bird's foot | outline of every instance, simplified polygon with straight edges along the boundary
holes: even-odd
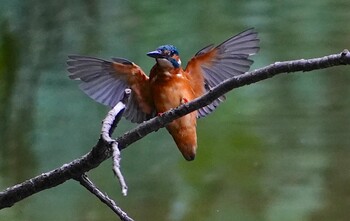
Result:
[[[188,103],[189,102],[187,98],[182,98],[181,100],[181,104]]]

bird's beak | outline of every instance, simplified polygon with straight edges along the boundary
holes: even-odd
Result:
[[[156,50],[154,51],[149,52],[148,51],[147,56],[149,56],[153,58],[160,58],[164,57],[161,52],[161,51]]]

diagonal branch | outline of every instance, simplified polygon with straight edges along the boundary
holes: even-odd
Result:
[[[168,123],[197,109],[209,104],[217,98],[233,89],[254,83],[274,76],[278,74],[285,73],[303,71],[309,71],[342,65],[350,65],[350,54],[348,50],[344,50],[343,52],[319,58],[298,60],[281,62],[277,62],[268,66],[240,75],[225,81],[213,89],[208,93],[192,101],[167,112],[160,116],[143,123],[116,139],[119,149],[121,150],[150,133],[163,127]],[[87,154],[69,163],[49,172],[41,174],[22,183],[8,188],[0,193],[0,209],[11,206],[15,203],[31,195],[49,188],[54,187],[68,180],[78,176],[96,167],[101,163],[112,155],[111,145],[100,138],[95,147]]]
[[[82,175],[76,178],[77,182],[78,180],[82,186],[83,186],[90,192],[97,197],[105,204],[110,208],[114,211],[113,212],[117,214],[122,221],[135,221],[127,215],[121,208],[116,205],[116,203],[105,194],[100,191],[85,174]]]
[[[328,68],[333,66],[348,65],[350,64],[350,52],[346,49],[339,54],[335,54],[319,58],[294,60],[292,61],[278,62],[259,69],[236,76],[223,82],[204,95],[169,111],[160,116],[143,123],[134,129],[126,133],[117,139],[116,140],[119,144],[119,149],[124,149],[130,144],[140,139],[150,133],[157,130],[166,124],[178,118],[198,109],[211,103],[216,99],[226,93],[236,88],[258,82],[272,77],[278,74],[303,71],[304,72],[315,70]]]

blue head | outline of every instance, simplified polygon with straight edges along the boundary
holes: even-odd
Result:
[[[170,66],[170,65],[174,68],[179,68],[181,65],[181,60],[180,60],[178,51],[176,47],[172,45],[161,45],[163,46],[159,46],[155,51],[152,51],[146,54],[149,56],[156,59],[158,63],[164,66]],[[162,62],[164,61],[169,61],[167,62]]]

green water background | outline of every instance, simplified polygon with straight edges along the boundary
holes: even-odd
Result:
[[[350,48],[350,1],[343,0],[293,1],[233,1],[227,0],[205,1],[114,1],[80,0],[74,1],[0,0],[0,190],[60,166],[88,152],[98,139],[102,120],[109,109],[94,102],[79,90],[76,83],[67,79],[65,62],[68,54],[82,54],[103,57],[124,57],[136,62],[147,72],[155,62],[144,54],[162,44],[173,44],[178,47],[184,64],[199,49],[210,43],[219,43],[232,35],[253,26],[260,32],[261,50],[254,58],[253,70],[277,61],[324,56]],[[111,162],[107,161],[88,175],[129,214],[136,220],[158,220],[181,221],[187,220],[298,221],[349,221],[350,199],[350,67],[344,66],[306,73],[283,75],[229,92],[226,101],[213,114],[198,122],[199,149],[196,161],[188,163],[182,157],[165,129],[151,134],[122,152],[122,168],[129,187],[129,196],[121,196],[119,186],[111,171]],[[0,221],[48,220],[55,221],[89,221],[118,220],[110,210],[73,180],[32,196],[9,208],[0,211]],[[115,137],[136,126],[124,120],[119,125]]]

